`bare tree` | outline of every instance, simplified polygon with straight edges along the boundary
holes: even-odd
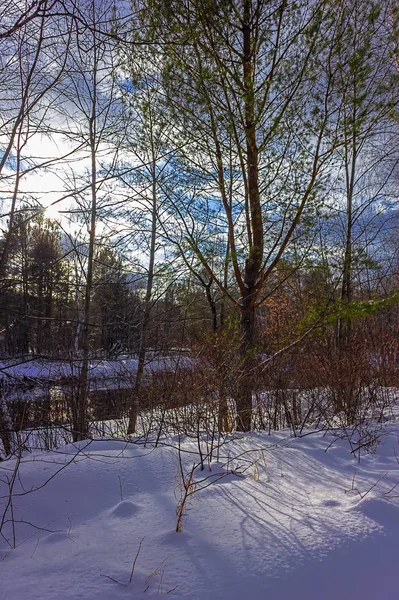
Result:
[[[0,76],[5,93],[0,119],[0,142],[2,149],[0,160],[1,191],[5,198],[6,211],[2,216],[8,216],[8,231],[0,258],[0,277],[3,277],[20,193],[20,185],[23,178],[49,165],[48,161],[39,161],[31,156],[34,140],[47,131],[49,113],[56,94],[55,89],[63,77],[70,44],[70,36],[66,20],[61,17],[54,17],[51,13],[52,2],[37,2],[36,10],[31,7],[17,21],[19,26],[13,28],[9,35],[0,38],[1,49],[0,53],[1,59]],[[58,37],[57,45],[54,42],[54,36]]]
[[[113,44],[108,36],[97,31],[96,23],[106,23],[107,15],[112,16],[112,6],[108,3],[98,3],[93,0],[89,0],[84,6],[80,5],[80,11],[84,10],[86,20],[92,25],[82,30],[79,19],[73,20],[74,32],[73,51],[67,64],[68,82],[64,88],[61,108],[65,123],[60,131],[69,141],[75,142],[75,162],[69,181],[69,192],[77,202],[77,210],[87,229],[87,235],[81,244],[74,240],[74,247],[80,256],[79,261],[83,268],[84,284],[77,296],[78,317],[76,338],[79,364],[76,393],[72,403],[74,440],[85,439],[89,433],[88,426],[89,361],[91,352],[90,333],[92,326],[92,303],[94,284],[94,266],[98,241],[97,230],[100,215],[106,213],[110,192],[106,182],[113,178],[118,147],[114,142],[117,138],[118,102],[115,94],[116,84],[114,73],[114,62],[116,55]],[[76,168],[77,161],[84,165],[83,171]]]

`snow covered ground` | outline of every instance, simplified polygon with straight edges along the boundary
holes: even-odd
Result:
[[[56,382],[61,378],[69,378],[77,375],[82,362],[78,360],[65,361],[61,360],[39,359],[26,357],[18,359],[11,359],[4,361],[0,361],[0,379],[13,384],[17,381],[22,380],[33,382]],[[111,381],[117,379],[126,378],[123,380],[131,383],[131,378],[137,370],[138,360],[134,358],[125,358],[121,357],[117,359],[91,359],[89,363],[89,377],[93,380],[102,380]],[[163,357],[156,356],[152,357],[150,353],[147,358],[146,369],[147,373],[163,370],[173,371],[178,367],[188,368],[194,363],[189,357],[180,355]]]
[[[12,508],[8,505],[7,520],[13,515],[17,547],[13,548],[12,522],[4,523],[0,546],[0,598],[6,600],[120,600],[163,596],[194,600],[343,600],[397,599],[399,595],[399,488],[399,420],[388,422],[372,453],[352,453],[348,441],[308,430],[302,438],[293,438],[286,432],[229,437],[219,449],[214,448],[211,464],[206,458],[210,441],[202,442],[205,470],[195,469],[195,489],[186,506],[182,533],[176,533],[176,506],[184,491],[181,473],[177,437],[157,448],[107,439],[67,446],[62,451],[24,455],[13,488]],[[12,481],[16,461],[0,462],[0,518],[8,501],[8,481]],[[193,463],[198,461],[196,440],[181,440],[181,464],[187,482]]]

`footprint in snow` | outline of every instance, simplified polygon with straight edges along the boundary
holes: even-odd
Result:
[[[73,541],[69,534],[65,532],[54,532],[49,535],[45,538],[43,540],[43,544],[52,544],[56,543],[60,541],[64,541],[66,540]]]
[[[321,506],[328,507],[337,507],[341,506],[341,503],[339,501],[331,499],[328,499],[321,502]]]
[[[117,504],[111,511],[111,515],[118,518],[128,518],[136,514],[138,509],[136,505],[131,501],[125,500]]]

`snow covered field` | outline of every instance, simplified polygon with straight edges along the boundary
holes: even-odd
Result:
[[[354,453],[346,440],[308,430],[302,438],[292,438],[287,430],[270,436],[264,433],[228,437],[208,462],[209,440],[203,442],[204,470],[194,470],[194,486],[187,485],[192,466],[199,461],[196,440],[181,439],[172,438],[157,448],[107,439],[67,446],[61,451],[24,454],[14,485],[11,505],[7,481],[12,481],[16,460],[0,462],[0,518],[8,505],[6,520],[14,519],[15,549],[12,522],[4,523],[0,543],[0,598],[6,600],[104,600],[167,597],[191,600],[278,600],[397,599],[399,595],[399,487],[399,421],[395,419],[385,424],[372,452]],[[176,507],[184,492],[179,456],[190,496],[184,512],[182,533],[176,533]]]

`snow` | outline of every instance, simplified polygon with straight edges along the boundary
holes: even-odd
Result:
[[[399,586],[399,491],[399,422],[394,419],[383,426],[371,452],[353,453],[348,441],[330,433],[307,430],[303,437],[293,438],[288,431],[229,436],[212,453],[212,462],[207,459],[211,442],[203,437],[204,470],[194,469],[195,493],[190,497],[183,516],[183,533],[176,533],[176,507],[184,492],[178,452],[186,481],[194,463],[200,464],[197,439],[166,438],[160,447],[111,439],[100,439],[67,446],[60,451],[29,453],[23,455],[13,491],[16,545],[13,549],[11,522],[5,523],[0,541],[0,598],[6,600],[93,600],[146,599],[166,595],[171,598],[197,600],[278,600],[397,599]],[[16,459],[0,463],[0,517],[8,498],[7,480],[11,480]]]
[[[61,378],[75,377],[82,361],[73,359],[69,361],[31,358],[16,359],[0,362],[0,378],[16,380],[23,380],[56,381]],[[139,359],[131,358],[105,359],[100,358],[89,360],[89,372],[92,379],[113,379],[136,372]],[[149,354],[146,364],[146,369],[150,372],[160,370],[173,370],[180,366],[190,367],[193,363],[188,357],[179,355],[163,357],[153,357]]]

